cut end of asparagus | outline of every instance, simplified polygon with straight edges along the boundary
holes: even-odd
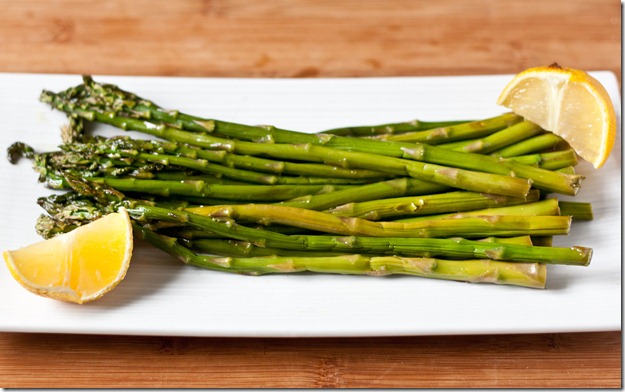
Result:
[[[583,180],[585,179],[585,177],[581,175],[567,175],[570,177],[571,181],[571,185],[572,191],[571,195],[576,195],[581,188]]]
[[[570,248],[579,254],[579,259],[582,261],[577,264],[577,265],[584,266],[588,266],[590,263],[592,258],[593,252],[592,248],[585,247],[579,246],[574,246]]]

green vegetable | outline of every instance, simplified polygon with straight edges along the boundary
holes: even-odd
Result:
[[[562,140],[512,112],[477,121],[420,121],[340,128],[312,134],[265,126],[250,126],[163,109],[151,101],[109,84],[97,83],[87,76],[83,83],[60,92],[43,91],[40,100],[69,115],[58,150],[41,153],[19,141],[8,148],[9,161],[15,162],[22,156],[32,160],[40,180],[52,188],[67,190],[64,194],[38,198],[38,203],[45,211],[35,224],[39,234],[46,238],[69,231],[123,207],[131,214],[135,231],[148,242],[191,265],[212,270],[257,275],[272,273],[314,272],[379,276],[401,274],[440,279],[503,284],[542,288],[546,286],[546,264],[585,266],[591,262],[592,250],[583,246],[553,247],[551,237],[570,233],[572,221],[592,219],[591,204],[559,200],[548,193],[575,196],[584,178],[574,172],[578,157]],[[138,131],[158,140],[144,140],[127,137],[92,137],[85,134],[86,122],[107,124],[129,131]]]

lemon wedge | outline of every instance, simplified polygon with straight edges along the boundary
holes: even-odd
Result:
[[[13,277],[23,286],[31,292],[47,297],[81,304],[98,299],[115,287],[125,276],[130,263],[133,246],[133,240],[131,220],[126,210],[120,208],[119,212],[109,214],[97,220],[63,234],[27,246],[16,250],[8,250],[2,253],[7,266]]]
[[[607,92],[600,82],[584,71],[562,67],[556,64],[531,68],[517,74],[505,87],[496,102],[510,109],[515,113],[551,132],[563,138],[575,151],[580,157],[589,162],[596,168],[601,167],[607,159],[614,145],[617,126],[614,107]]]

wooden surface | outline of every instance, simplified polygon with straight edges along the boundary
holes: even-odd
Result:
[[[0,72],[273,77],[312,77],[485,74],[517,72],[527,67],[552,63],[590,70],[607,69],[621,76],[621,7],[617,0],[419,1],[257,0],[210,1],[0,0]],[[0,387],[413,387],[621,387],[621,331],[588,333],[487,336],[463,336],[332,339],[233,339],[161,337],[90,336],[11,333],[0,333]]]
[[[0,377],[6,387],[138,387],[163,388],[167,387],[312,388],[322,387],[369,388],[440,388],[577,387],[615,387],[620,385],[620,341],[616,333],[552,334],[498,336],[320,339],[205,339],[174,337],[120,337],[108,336],[86,337],[71,335],[35,335],[11,333],[0,336]]]

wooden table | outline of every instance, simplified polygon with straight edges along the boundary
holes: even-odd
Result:
[[[408,76],[507,73],[554,62],[588,70],[607,69],[621,76],[621,4],[614,0],[557,0],[481,1],[440,0],[434,1],[240,0],[128,1],[82,0],[0,0],[0,72],[271,77]],[[96,336],[12,333],[0,333],[0,387],[307,387],[621,387],[621,331],[524,335],[373,338],[275,339]]]

